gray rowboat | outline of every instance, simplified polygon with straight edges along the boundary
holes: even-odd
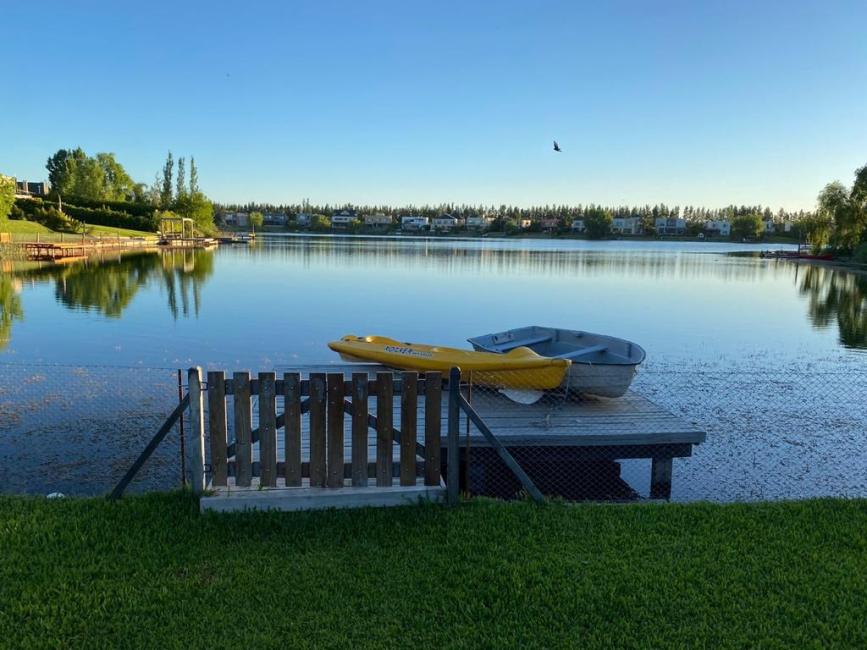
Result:
[[[640,346],[624,339],[587,332],[538,326],[529,326],[496,333],[473,337],[468,340],[477,351],[504,353],[519,347],[528,347],[542,356],[569,359],[573,362],[564,382],[563,387],[574,392],[616,398],[625,394],[646,354]]]

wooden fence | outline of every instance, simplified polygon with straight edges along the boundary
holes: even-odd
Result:
[[[444,439],[442,432],[444,380],[441,373],[377,372],[373,378],[366,372],[354,372],[348,380],[343,373],[314,372],[304,379],[299,372],[286,372],[279,379],[275,372],[262,372],[253,378],[249,372],[235,372],[229,379],[224,371],[208,372],[205,386],[196,386],[200,371],[193,369],[190,375],[190,393],[200,392],[207,407],[207,435],[210,454],[211,484],[216,487],[227,486],[231,477],[238,488],[250,487],[257,475],[261,487],[299,487],[365,487],[374,483],[377,487],[404,486],[441,486]],[[254,428],[254,405],[255,400],[259,425]],[[230,405],[233,439],[229,440]],[[454,454],[457,458],[457,433],[455,429]],[[253,457],[258,443],[258,463]],[[420,409],[424,411],[419,428]]]

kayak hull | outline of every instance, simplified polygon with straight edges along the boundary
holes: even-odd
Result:
[[[454,367],[460,368],[462,380],[502,388],[534,390],[547,390],[559,387],[568,373],[571,362],[564,359],[553,359],[540,356],[528,348],[518,348],[506,354],[499,354],[400,342],[386,337],[349,335],[328,344],[331,349],[339,353],[344,360],[351,361],[374,362],[402,370],[449,372]]]

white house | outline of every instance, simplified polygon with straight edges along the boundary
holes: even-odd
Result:
[[[774,234],[776,231],[776,223],[773,218],[767,217],[763,219],[764,228],[765,234]]]
[[[678,217],[658,217],[655,221],[655,225],[657,234],[670,235],[683,235],[686,231],[686,222],[684,218]]]
[[[225,224],[241,227],[245,227],[249,226],[249,214],[245,212],[229,212],[225,214],[223,219]]]
[[[519,218],[517,222],[518,227],[525,230],[531,227],[532,223],[532,220],[528,218]]]
[[[494,220],[494,218],[490,216],[481,216],[476,215],[466,218],[466,224],[467,228],[476,229],[483,229],[489,227]]]
[[[616,234],[637,235],[641,235],[643,231],[640,217],[613,217],[611,231]]]
[[[425,230],[430,228],[430,221],[428,217],[414,216],[401,216],[401,226],[402,230]]]
[[[433,230],[439,230],[448,231],[453,229],[462,225],[463,221],[460,219],[449,214],[444,214],[432,219],[431,225]]]
[[[377,227],[381,228],[390,226],[392,223],[392,218],[388,215],[381,213],[372,214],[364,215],[363,220],[364,225],[368,227]]]
[[[540,220],[541,229],[547,232],[552,232],[556,230],[560,227],[560,219],[555,217],[547,217]]]
[[[308,213],[299,213],[295,215],[295,221],[296,225],[304,227],[310,226],[312,219],[312,215]]]
[[[718,219],[714,220],[707,220],[704,225],[704,231],[709,234],[716,234],[727,237],[731,235],[731,223],[726,219]]]
[[[288,221],[288,216],[284,213],[272,213],[271,212],[263,214],[263,224],[273,226],[285,226]]]
[[[354,210],[345,210],[345,209],[333,214],[331,218],[331,224],[332,228],[346,228],[356,220],[356,214]]]
[[[571,229],[573,233],[582,233],[586,231],[585,223],[583,219],[575,219],[572,223]]]

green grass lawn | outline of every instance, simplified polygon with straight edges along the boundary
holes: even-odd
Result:
[[[8,232],[14,235],[38,235],[59,236],[59,234],[43,225],[35,222],[24,220],[14,220],[8,219],[2,224],[0,224],[0,232]],[[88,227],[88,235],[96,237],[118,236],[127,237],[156,236],[155,233],[105,226],[94,225]],[[73,240],[76,235],[73,233],[64,233],[64,237],[68,237]],[[21,240],[21,237],[16,237],[15,240]]]
[[[439,506],[284,514],[198,515],[196,500],[187,494],[130,497],[116,504],[97,499],[0,498],[0,640],[14,647],[420,647],[816,647],[867,647],[867,501],[833,500],[743,505],[555,505],[509,504],[478,500],[452,510]]]

